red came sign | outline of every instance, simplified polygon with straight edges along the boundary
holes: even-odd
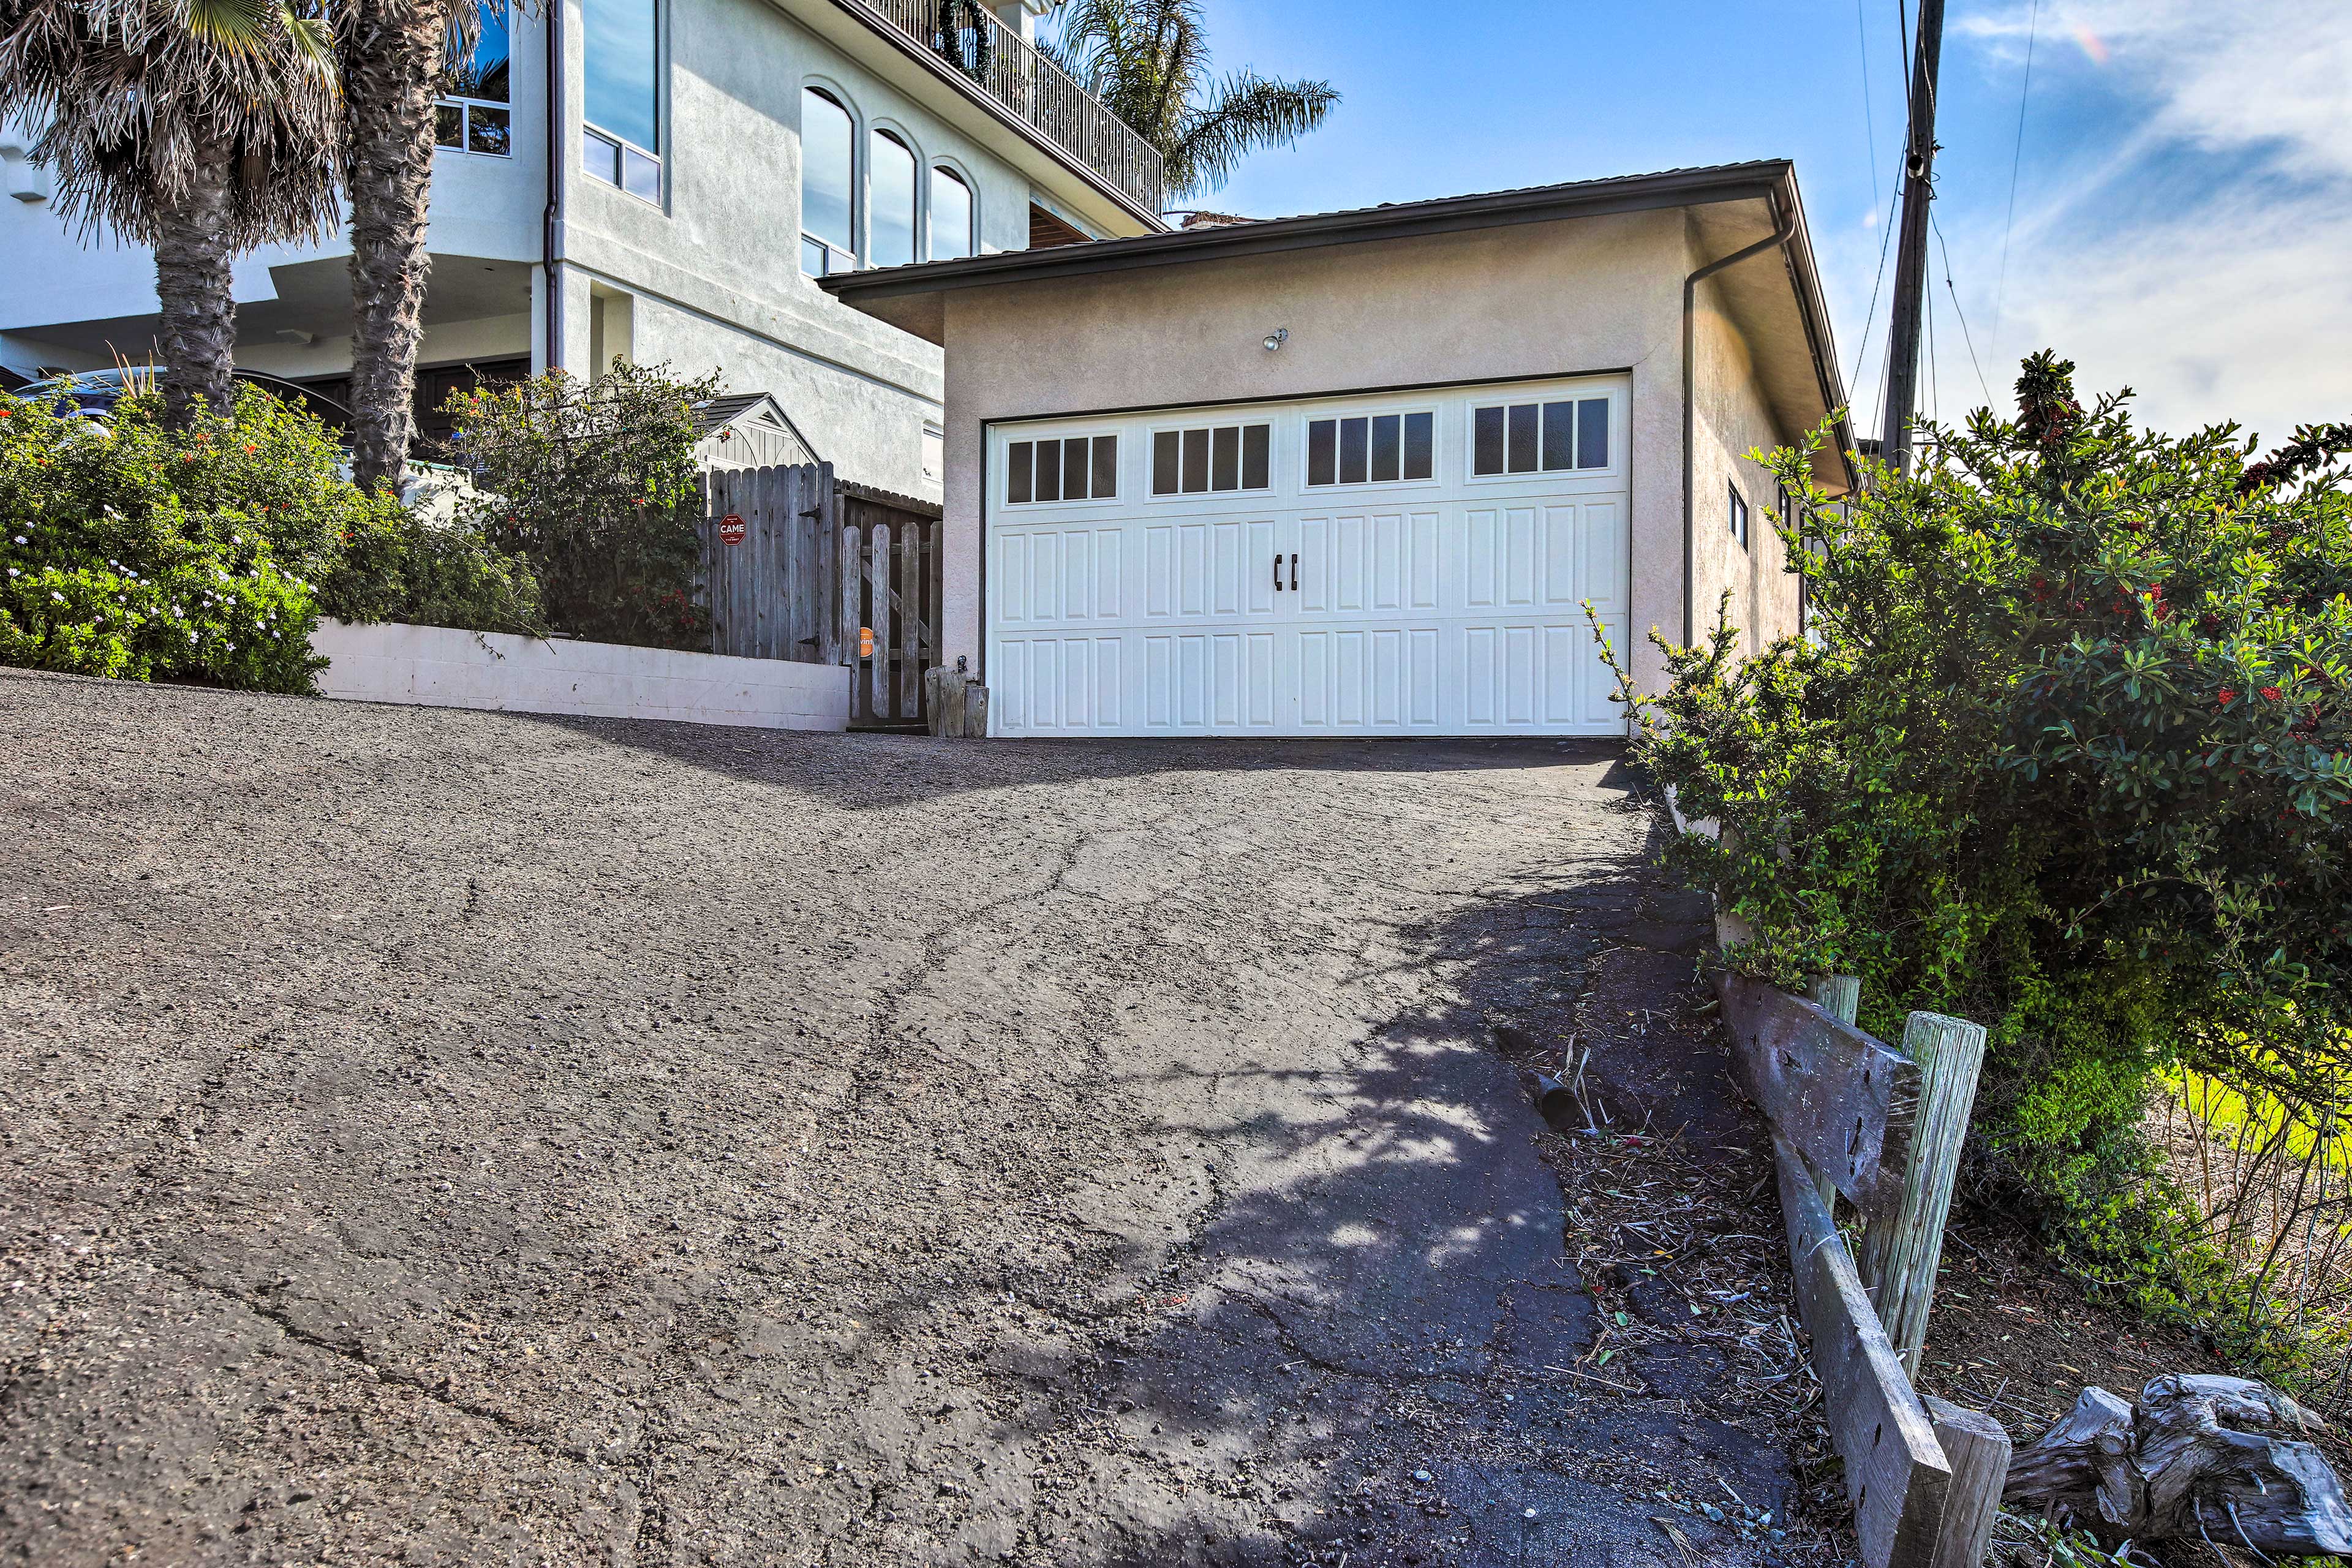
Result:
[[[723,543],[730,545],[739,544],[746,538],[747,526],[744,519],[739,514],[730,513],[724,516],[718,524],[719,537]]]

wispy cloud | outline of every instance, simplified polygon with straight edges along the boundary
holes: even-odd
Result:
[[[1982,369],[2003,402],[2019,353],[2046,344],[2078,361],[2086,389],[2134,385],[2147,421],[2175,430],[2231,417],[2273,439],[2299,421],[2352,416],[2352,6],[2327,0],[2242,0],[2228,8],[2178,0],[2042,0],[2034,68],[2035,132],[2028,130],[2027,176],[2013,227],[1985,191],[1941,214],[1980,358],[1992,359],[1993,292],[2004,236],[2010,249],[1997,358]],[[2007,4],[1956,20],[1956,38],[2011,70],[2021,65],[2031,5]],[[1939,321],[1937,357],[1941,387],[1979,399],[1976,376],[1948,315]]]

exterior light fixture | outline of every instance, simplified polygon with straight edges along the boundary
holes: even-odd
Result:
[[[1262,339],[1262,345],[1266,352],[1271,353],[1278,352],[1287,341],[1289,334],[1286,327],[1280,327]]]

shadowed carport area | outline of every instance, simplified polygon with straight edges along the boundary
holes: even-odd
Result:
[[[1716,1378],[1673,1375],[1672,1343],[1568,1372],[1646,1288],[1589,1293],[1561,1174],[1578,1156],[1540,1121],[1492,1025],[1529,1055],[1581,1030],[1606,1096],[1760,1175],[1692,999],[1699,911],[1643,880],[1647,819],[1613,751],[1588,742],[1024,743],[765,733],[331,704],[0,672],[0,721],[14,758],[0,858],[0,1055],[12,1084],[0,1152],[0,1543],[33,1560],[313,1563],[1683,1564],[1743,1562],[1797,1553],[1653,1495],[1788,1509],[1789,1435]]]

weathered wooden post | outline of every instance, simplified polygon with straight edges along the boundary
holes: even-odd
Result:
[[[1853,975],[1827,975],[1815,978],[1808,988],[1807,997],[1831,1016],[1850,1026],[1857,1024],[1860,978]],[[1817,1189],[1824,1206],[1832,1215],[1835,1214],[1837,1194],[1835,1181],[1828,1173],[1817,1173]]]
[[[2013,1447],[2003,1426],[1989,1413],[1967,1409],[1929,1394],[1923,1402],[1950,1470],[1942,1524],[1928,1568],[1982,1568],[1998,1514]]]
[[[1908,1373],[1916,1375],[1926,1336],[1951,1194],[1979,1079],[1986,1040],[1982,1026],[1923,1011],[1910,1015],[1902,1044],[1903,1054],[1920,1068],[1921,1083],[1917,1117],[1908,1154],[1900,1208],[1890,1221],[1873,1223],[1865,1233],[1860,1268],[1882,1321]]]

